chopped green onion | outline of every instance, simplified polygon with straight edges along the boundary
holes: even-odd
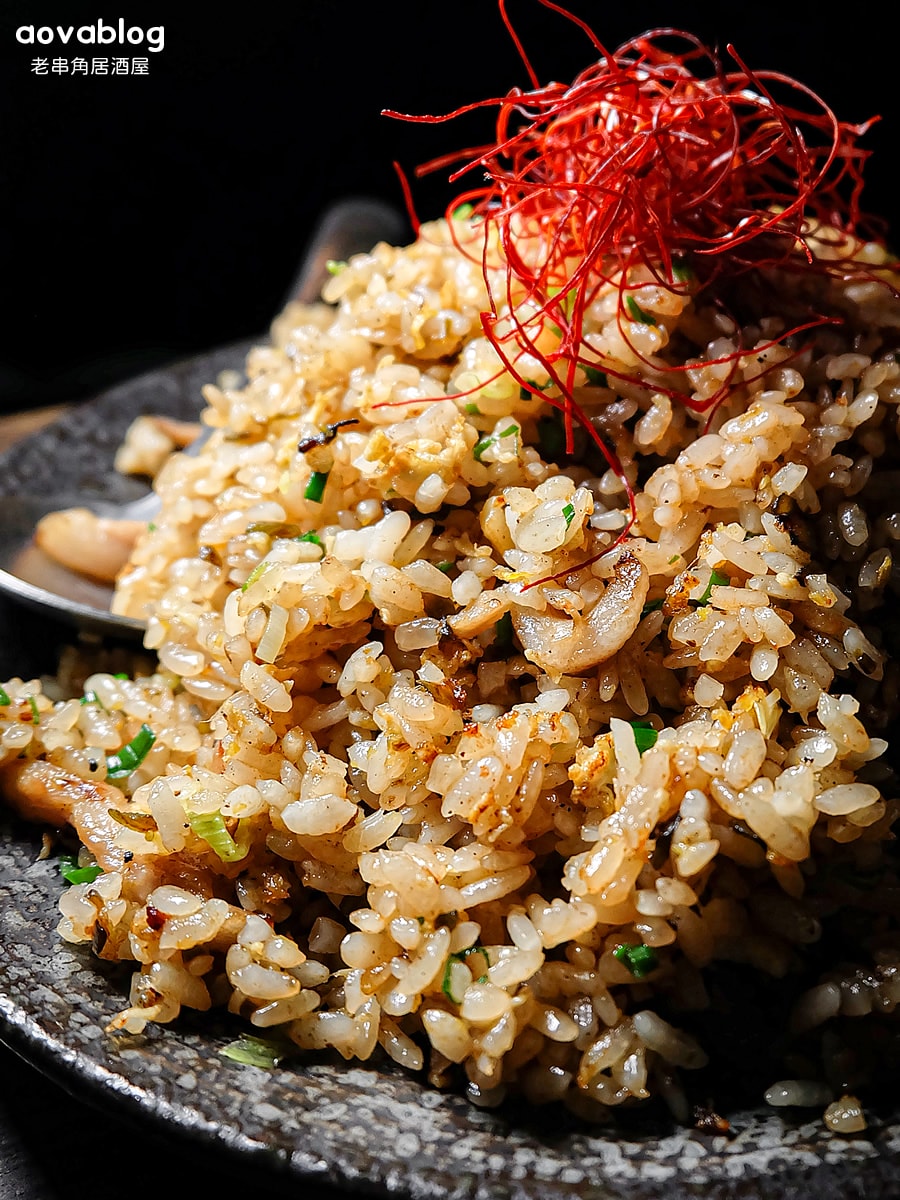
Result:
[[[453,981],[453,968],[455,964],[461,961],[459,955],[452,955],[448,957],[442,981],[442,991],[452,1003],[459,1005],[462,1001],[462,996],[457,997],[452,991]]]
[[[585,375],[589,383],[596,386],[605,387],[609,386],[606,374],[596,368],[589,366],[583,366]]]
[[[673,259],[672,266],[672,273],[675,280],[679,282],[691,282],[694,278],[694,272],[686,259]]]
[[[713,570],[706,588],[703,594],[695,603],[699,606],[704,606],[708,604],[711,597],[712,586],[726,586],[730,584],[730,579]]]
[[[535,380],[526,380],[527,387],[520,387],[520,400],[530,400],[534,392],[545,392],[551,385],[551,380],[539,385]]]
[[[317,503],[321,503],[329,473],[325,472],[314,471],[307,484],[304,493],[304,498]]]
[[[542,457],[553,461],[565,452],[565,431],[559,420],[551,416],[544,416],[538,419],[538,437],[539,447]]]
[[[157,526],[155,522],[149,522],[147,528],[148,532],[154,532],[157,530]]]
[[[640,979],[654,971],[658,966],[658,958],[653,948],[640,943],[635,945],[624,944],[618,947],[613,951],[613,955],[616,959],[624,964],[636,979]]]
[[[261,560],[252,570],[241,588],[242,593],[247,591],[251,585],[255,583],[272,564],[265,560]]]
[[[11,698],[2,686],[0,686],[0,706],[5,706],[11,704]]]
[[[278,1066],[289,1053],[289,1048],[276,1042],[250,1036],[244,1035],[219,1050],[220,1055],[243,1065],[249,1065],[264,1069],[272,1069]]]
[[[448,574],[452,569],[455,564],[451,561],[447,560],[437,564],[437,569],[446,574]]]
[[[658,732],[651,725],[649,721],[643,720],[630,722],[634,732],[635,742],[639,753],[642,754],[654,746],[658,738]]]
[[[224,820],[219,812],[213,813],[187,813],[188,818],[192,831],[210,846],[210,847],[223,862],[235,862],[245,858],[249,850],[249,843],[240,844],[234,840],[227,830]]]
[[[347,267],[347,261],[328,259],[325,264],[327,272],[331,275],[337,275]]]
[[[517,424],[513,424],[497,434],[488,435],[480,439],[476,444],[473,450],[473,455],[476,460],[480,462],[485,451],[501,439],[520,433],[520,428]]]
[[[292,523],[259,521],[250,523],[247,527],[247,533],[262,533],[271,537],[294,538],[298,536],[301,530],[300,526]]]
[[[476,403],[471,402],[464,405],[464,412],[468,415],[481,415],[480,409]]]
[[[324,550],[324,546],[318,534],[314,531],[310,531],[295,538],[298,542],[309,543],[318,546]]]
[[[112,780],[125,778],[142,763],[156,740],[156,735],[147,724],[143,723],[134,738],[113,755],[109,755],[106,760],[107,770],[107,778]]]
[[[656,318],[650,313],[642,309],[632,295],[628,294],[625,297],[625,305],[632,319],[648,325],[657,325]]]
[[[498,648],[507,648],[512,645],[513,637],[513,630],[511,614],[507,611],[495,624],[495,643]]]
[[[483,956],[486,965],[484,973],[475,980],[479,983],[487,982],[488,978],[486,972],[490,967],[490,961],[486,950],[481,945],[475,945],[460,952],[449,955],[442,982],[442,992],[455,1004],[462,1003],[462,997],[458,998],[452,994],[452,968],[455,963],[464,963],[470,955],[479,954]]]
[[[129,675],[124,672],[118,672],[113,675],[113,678],[120,680],[129,680]]]
[[[643,607],[641,613],[641,619],[642,619],[651,612],[661,609],[665,602],[665,598],[661,598],[647,602]]]
[[[544,392],[551,386],[551,380],[539,385],[535,380],[526,380],[527,387],[520,387],[520,400],[530,400],[534,392]]]
[[[30,696],[27,698],[33,715],[33,721],[34,725],[40,725],[40,714],[35,696]]]
[[[90,704],[98,704],[103,707],[101,702],[95,691],[91,690],[85,692],[80,701],[81,705]]]
[[[565,519],[566,527],[568,529],[575,515],[575,508],[573,504],[568,503],[563,506],[562,513]]]
[[[99,865],[95,864],[93,865],[75,870],[64,872],[63,875],[67,882],[71,884],[93,883],[103,873],[103,869]]]
[[[104,870],[96,863],[85,867],[79,867],[77,855],[61,855],[58,861],[58,865],[62,878],[69,884],[92,883]]]
[[[471,203],[465,202],[452,211],[452,219],[459,220],[463,220],[471,216],[474,211],[474,207]]]

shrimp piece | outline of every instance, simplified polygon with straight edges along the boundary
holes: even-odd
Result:
[[[163,416],[141,415],[131,424],[126,434],[125,440],[116,453],[114,464],[116,471],[122,474],[141,475],[154,477],[172,453],[189,445],[201,435],[203,427],[200,423],[180,421]]]
[[[83,780],[44,760],[24,762],[17,760],[0,768],[0,790],[16,812],[26,819],[58,827],[68,824],[74,828],[80,840],[104,870],[119,870],[124,862],[124,851],[116,844],[121,827],[109,814],[108,809],[122,806],[122,793],[110,784]]]
[[[581,672],[608,660],[621,649],[637,628],[649,587],[649,578],[646,568],[633,554],[625,550],[616,561],[614,577],[599,600],[587,614],[574,617],[516,609],[512,610],[512,623],[527,658],[552,676]]]
[[[105,582],[112,582],[127,561],[138,537],[146,528],[146,522],[130,520],[115,520],[100,518],[85,508],[74,508],[50,513],[38,523],[35,534],[36,543],[48,556],[69,569]]]
[[[166,854],[149,841],[145,852],[135,853],[131,860],[126,860],[125,851],[118,843],[123,827],[108,814],[110,809],[121,809],[123,802],[122,792],[108,783],[83,780],[44,760],[22,761],[17,760],[0,767],[0,792],[14,810],[25,819],[59,828],[70,825],[104,871],[123,871],[123,897],[141,905],[153,890],[164,884],[173,884],[209,899],[218,894],[216,875],[202,859],[191,853]],[[246,916],[242,909],[231,905],[232,911],[226,932],[228,937]]]

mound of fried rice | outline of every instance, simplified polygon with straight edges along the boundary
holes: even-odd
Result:
[[[861,246],[871,277],[781,271],[745,297],[740,325],[708,296],[633,275],[634,319],[623,321],[616,281],[592,303],[584,324],[599,370],[575,374],[577,400],[613,449],[635,491],[637,520],[622,539],[629,512],[624,481],[578,430],[573,454],[536,359],[522,390],[481,330],[487,295],[475,218],[425,223],[413,245],[357,255],[326,283],[321,304],[289,307],[248,361],[246,387],[204,389],[210,438],[198,455],[174,453],[154,482],[163,506],[117,582],[116,611],[145,619],[158,667],[131,679],[95,671],[68,700],[36,680],[9,680],[0,729],[4,789],[25,814],[74,826],[99,876],[62,891],[60,935],[135,966],[129,1005],[112,1027],[132,1034],[189,1010],[225,1006],[260,1034],[366,1061],[379,1053],[490,1105],[512,1091],[535,1103],[561,1099],[585,1116],[660,1093],[682,1114],[681,1071],[705,1066],[709,974],[724,961],[776,980],[802,980],[790,1027],[797,1036],[847,1017],[891,1011],[900,997],[900,940],[871,883],[884,873],[895,815],[882,735],[897,711],[897,675],[889,657],[900,519],[896,482],[900,312],[883,247]],[[873,913],[854,962],[822,956],[823,927],[849,902]],[[782,1081],[775,1102],[834,1100],[843,1085],[814,1070],[811,1079]],[[145,725],[155,740],[130,772],[114,757]],[[839,313],[840,322],[785,339],[799,311]],[[696,402],[724,394],[712,413],[695,413],[672,393]]]

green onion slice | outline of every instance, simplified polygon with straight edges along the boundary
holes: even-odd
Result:
[[[695,602],[699,606],[704,606],[708,604],[711,597],[712,586],[726,586],[730,584],[730,579],[713,570],[706,588],[702,596]]]
[[[476,461],[482,462],[482,456],[488,448],[496,444],[499,440],[520,433],[520,428],[517,424],[513,424],[497,434],[488,435],[480,439],[476,444],[473,450],[473,455]]]
[[[6,706],[11,704],[11,698],[2,686],[0,686],[0,706]]]
[[[568,529],[575,515],[575,509],[573,504],[568,503],[563,506],[562,512],[565,519],[566,527]]]
[[[684,259],[673,259],[672,264],[672,274],[674,279],[679,282],[691,282],[694,278],[694,273],[689,263]]]
[[[643,310],[632,295],[628,294],[625,297],[625,305],[632,319],[648,325],[656,325],[657,321],[653,314]]]
[[[222,1056],[243,1065],[249,1065],[264,1069],[272,1069],[278,1066],[289,1053],[289,1048],[276,1042],[244,1035],[222,1048],[219,1052]]]
[[[262,575],[272,564],[264,559],[255,566],[248,576],[241,589],[243,593],[247,591],[251,585],[257,581]]]
[[[544,459],[554,461],[565,452],[565,431],[560,421],[553,416],[542,416],[538,422],[538,438],[540,453]]]
[[[591,385],[603,387],[608,387],[608,382],[606,374],[596,368],[589,366],[583,366],[586,378]]]
[[[227,830],[224,820],[219,812],[213,813],[187,813],[188,818],[192,831],[210,846],[210,847],[223,862],[236,862],[245,858],[249,850],[249,839],[240,835],[247,830],[242,828],[243,822],[238,823],[239,840],[235,841]]]
[[[462,996],[457,997],[453,992],[454,974],[453,970],[454,964],[465,963],[469,956],[477,954],[482,956],[485,964],[484,971],[475,981],[481,983],[488,981],[487,971],[491,965],[486,949],[478,944],[463,951],[449,955],[442,982],[442,991],[453,1003],[459,1005],[462,1001]],[[469,977],[475,973],[470,970]]]
[[[104,872],[98,863],[83,867],[78,867],[78,859],[76,855],[61,855],[58,861],[58,865],[62,878],[69,884],[91,883]]]
[[[624,944],[618,947],[613,951],[613,955],[618,961],[622,962],[636,979],[641,979],[656,969],[659,965],[658,958],[653,948],[640,943],[635,945]]]
[[[331,275],[337,275],[343,271],[347,265],[346,261],[340,260],[328,259],[325,264],[327,272]]]
[[[640,754],[653,747],[658,739],[658,731],[653,728],[649,721],[645,720],[638,720],[630,723],[634,731],[635,741],[638,750]]]
[[[298,537],[302,531],[302,527],[294,523],[259,521],[248,524],[247,533],[262,533],[272,537],[291,539]]]
[[[304,491],[304,498],[315,503],[321,503],[329,473],[325,472],[314,471],[309,480]]]
[[[507,648],[513,645],[513,626],[510,612],[506,612],[495,624],[495,644],[500,648]]]
[[[142,763],[156,740],[156,735],[147,724],[143,723],[134,738],[123,746],[119,751],[106,757],[108,779],[118,779],[126,777]]]
[[[541,384],[534,380],[525,380],[527,387],[520,387],[520,400],[525,401],[530,401],[536,392],[545,392],[551,385],[551,380]]]

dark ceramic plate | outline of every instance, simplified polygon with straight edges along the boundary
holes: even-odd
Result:
[[[289,1062],[272,1072],[235,1064],[218,1053],[237,1033],[232,1025],[185,1020],[138,1037],[111,1038],[103,1027],[123,1005],[129,976],[60,941],[54,931],[60,880],[53,860],[39,861],[40,832],[8,820],[0,822],[0,1039],[70,1089],[135,1118],[152,1121],[164,1133],[194,1139],[204,1156],[229,1151],[260,1173],[260,1187],[325,1180],[376,1195],[405,1195],[436,1200],[499,1200],[503,1197],[584,1198],[688,1196],[815,1198],[896,1196],[900,1148],[900,1121],[889,1112],[871,1114],[867,1133],[846,1140],[827,1133],[816,1112],[780,1114],[770,1109],[728,1111],[734,1136],[712,1135],[679,1127],[658,1113],[625,1115],[616,1124],[593,1131],[549,1110],[484,1112],[458,1095],[439,1093],[387,1064],[361,1065],[310,1057]],[[115,388],[0,457],[0,497],[22,490],[95,488],[100,495],[126,500],[134,483],[112,475],[112,457],[130,421],[142,411],[191,417],[198,411],[200,386],[226,367],[240,367],[247,346],[242,343]],[[74,634],[40,615],[2,603],[0,610],[0,678],[53,671],[60,649]],[[767,1035],[761,1020],[756,1036],[763,1046]]]

